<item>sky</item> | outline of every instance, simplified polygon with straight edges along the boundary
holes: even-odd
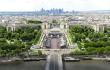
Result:
[[[66,11],[70,11],[73,10],[78,11],[82,11],[97,10],[110,10],[110,0],[0,0],[0,11],[36,11],[41,9],[42,8],[46,9],[57,8],[62,8]]]

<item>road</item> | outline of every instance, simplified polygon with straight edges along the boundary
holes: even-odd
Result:
[[[61,55],[53,51],[49,54],[51,55],[48,55],[47,60],[46,69],[44,70],[63,70],[62,58]]]
[[[59,70],[58,61],[58,55],[54,54],[55,55],[51,55],[50,61],[50,65],[49,70]]]

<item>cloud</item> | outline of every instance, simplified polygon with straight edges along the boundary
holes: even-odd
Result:
[[[42,8],[48,9],[53,8],[64,8],[66,10],[110,10],[110,0],[0,0],[0,11],[33,11],[38,10]]]

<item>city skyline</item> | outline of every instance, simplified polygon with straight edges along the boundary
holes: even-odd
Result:
[[[82,11],[97,10],[110,10],[110,3],[109,5],[110,1],[110,0],[82,0],[84,1],[80,0],[50,0],[52,1],[48,0],[1,0],[0,3],[1,7],[0,5],[0,11],[37,11],[43,8],[47,10],[47,9],[56,8],[62,8],[66,11],[71,11],[73,10],[78,11]]]

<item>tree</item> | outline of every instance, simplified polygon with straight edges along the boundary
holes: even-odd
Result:
[[[39,24],[44,23],[42,21],[34,20],[28,20],[28,23]]]
[[[42,51],[40,50],[38,50],[38,55],[41,56],[42,56]]]

